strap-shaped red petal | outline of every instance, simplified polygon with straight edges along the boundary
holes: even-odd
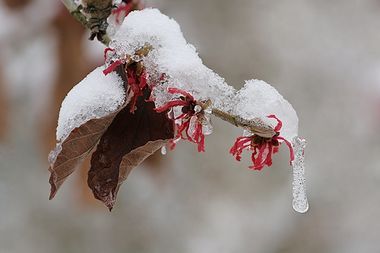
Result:
[[[295,157],[294,152],[292,145],[289,141],[282,137],[277,137],[278,139],[283,140],[288,147],[289,148],[290,156],[290,165],[293,162]]]
[[[188,98],[193,101],[194,101],[194,97],[189,93],[183,90],[176,88],[168,88],[168,92],[171,94],[180,94]]]
[[[280,132],[280,131],[282,127],[282,121],[278,119],[275,115],[270,115],[266,117],[271,118],[272,118],[276,119],[278,123],[274,129],[275,132]]]
[[[104,59],[106,62],[107,58],[108,52],[114,52],[115,50],[111,48],[107,47],[106,49],[105,47],[104,54]]]
[[[104,70],[103,71],[104,75],[107,75],[112,72],[119,66],[124,63],[120,60],[116,60],[118,61],[113,62],[109,67]]]

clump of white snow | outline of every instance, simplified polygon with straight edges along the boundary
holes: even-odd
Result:
[[[232,99],[236,90],[225,82],[226,81],[204,65],[198,55],[195,48],[185,40],[178,24],[175,20],[171,19],[156,9],[143,9],[145,10],[131,12],[126,18],[111,42],[110,47],[116,50],[116,58],[122,58],[126,55],[133,55],[135,51],[147,44],[151,45],[153,49],[143,60],[151,81],[156,83],[161,74],[165,73],[169,81],[158,86],[153,90],[153,94],[156,98],[156,105],[159,106],[171,99],[172,95],[167,95],[167,87],[174,87],[179,88],[189,92],[198,100],[212,99],[214,106],[225,111],[229,111]]]
[[[128,55],[133,55],[138,50],[148,44],[153,47],[152,51],[142,59],[147,71],[150,83],[158,84],[153,90],[156,106],[160,106],[178,95],[169,95],[166,88],[173,87],[185,90],[194,96],[196,100],[204,100],[211,99],[213,106],[226,112],[235,114],[247,119],[252,119],[258,117],[269,124],[275,126],[275,121],[266,117],[274,113],[284,124],[280,134],[287,139],[292,139],[298,133],[298,119],[296,113],[292,107],[274,88],[262,81],[253,80],[247,81],[244,87],[238,92],[222,78],[204,65],[198,55],[195,48],[185,40],[177,22],[163,14],[158,9],[143,9],[145,10],[131,12],[126,18],[114,36],[110,46],[116,52],[107,62],[123,59]],[[164,82],[157,82],[163,73],[168,79]]]
[[[298,135],[298,118],[296,112],[290,103],[282,97],[275,88],[263,81],[259,80],[251,80],[246,82],[243,88],[237,92],[235,99],[236,103],[233,112],[243,118],[248,119],[260,118],[265,122],[273,126],[277,124],[277,120],[266,118],[270,115],[274,115],[282,121],[283,125],[281,132],[281,136],[288,140],[291,140]]]
[[[116,72],[111,73],[106,76],[102,72],[105,67],[99,67],[93,71],[69,92],[63,102],[60,110],[56,135],[59,142],[63,142],[65,140],[72,130],[80,126],[91,119],[104,117],[118,109],[125,102],[125,93],[122,80]]]

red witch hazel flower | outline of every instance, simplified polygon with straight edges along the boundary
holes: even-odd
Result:
[[[131,58],[127,58],[124,60],[119,59],[112,62],[103,72],[106,75],[116,70],[117,67],[124,64],[129,60],[132,60],[132,62],[126,65],[126,71],[128,83],[130,89],[129,92],[133,92],[133,96],[130,103],[130,110],[132,114],[136,110],[135,106],[137,102],[138,97],[143,95],[143,91],[147,85],[147,75],[146,71],[141,62],[138,56],[135,55]],[[108,55],[110,52],[114,52],[114,49],[106,48],[104,54],[105,61],[107,61]]]
[[[127,70],[128,84],[133,94],[133,96],[130,103],[130,111],[132,114],[135,110],[138,97],[142,96],[143,94],[143,90],[146,88],[147,84],[147,74],[144,68],[140,69],[133,65],[131,65],[127,67]]]
[[[174,118],[176,123],[177,133],[174,140],[171,141],[170,149],[174,149],[177,142],[182,139],[198,144],[198,152],[205,152],[205,135],[209,135],[212,131],[212,127],[210,121],[211,109],[209,106],[210,102],[201,103],[197,102],[192,95],[187,92],[180,89],[174,88],[169,88],[168,91],[171,94],[178,94],[181,96],[178,98],[168,102],[160,107],[156,108],[156,111],[159,113],[171,110],[175,107],[182,107],[180,115]]]
[[[104,75],[107,75],[112,72],[119,66],[125,63],[127,61],[125,60],[119,60],[121,59],[113,60],[109,60],[108,61],[110,53],[115,54],[115,50],[111,48],[106,48],[104,51],[104,59],[106,63],[109,62],[110,62],[109,66],[105,69],[103,71]]]
[[[253,163],[254,164],[248,168],[255,170],[261,170],[265,165],[270,166],[272,165],[272,155],[278,152],[281,141],[282,141],[288,146],[290,153],[290,164],[294,159],[294,153],[292,145],[289,141],[284,138],[280,136],[280,131],[282,127],[282,123],[275,115],[271,115],[267,117],[276,119],[278,123],[274,130],[277,133],[271,138],[265,138],[255,134],[247,136],[238,137],[235,143],[231,149],[230,148],[230,153],[235,157],[237,161],[241,161],[241,155],[244,149],[248,149],[253,151],[251,158]]]

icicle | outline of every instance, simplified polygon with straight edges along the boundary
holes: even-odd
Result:
[[[164,145],[161,149],[161,153],[162,155],[166,155],[167,153],[166,145],[165,147]]]
[[[305,177],[305,164],[304,152],[306,145],[306,140],[302,139],[298,137],[295,137],[292,144],[294,148],[295,155],[295,159],[292,164],[293,166],[293,184],[292,182],[293,190],[293,209],[300,213],[306,213],[309,208],[306,192]]]

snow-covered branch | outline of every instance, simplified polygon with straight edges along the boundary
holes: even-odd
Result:
[[[272,156],[278,152],[281,144],[285,144],[289,148],[290,162],[301,172],[304,146],[297,147],[295,154],[293,141],[298,135],[298,117],[291,104],[282,97],[275,88],[263,81],[253,79],[245,82],[244,86],[239,91],[227,84],[225,80],[203,64],[194,46],[187,43],[177,23],[156,9],[148,9],[133,12],[133,2],[125,0],[117,9],[116,22],[110,42],[106,33],[107,19],[111,13],[112,1],[82,0],[84,7],[67,0],[65,5],[77,19],[82,20],[82,24],[91,29],[92,35],[108,45],[104,53],[105,65],[95,70],[69,93],[62,105],[59,118],[57,132],[58,145],[50,157],[52,175],[50,180],[53,197],[61,184],[86,154],[90,153],[98,141],[97,151],[94,152],[89,177],[89,185],[97,198],[101,200],[112,210],[121,181],[125,180],[130,170],[138,165],[148,156],[162,147],[168,146],[172,150],[181,139],[197,144],[198,152],[205,152],[205,138],[212,133],[211,115],[243,129],[244,131],[236,140],[229,152],[240,162],[243,151],[251,151],[252,170],[259,170],[272,165]],[[299,196],[305,196],[303,187],[298,187]],[[299,206],[303,205],[306,198],[297,198]],[[302,183],[303,174],[298,172],[297,181]],[[122,22],[118,22],[124,13],[127,17]]]
[[[250,131],[251,132],[265,138],[272,138],[276,133],[272,127],[265,123],[259,118],[255,118],[251,120],[248,120],[236,115],[230,114],[216,108],[212,108],[212,114],[217,117],[234,125],[238,127],[241,127],[245,129],[249,129]]]

